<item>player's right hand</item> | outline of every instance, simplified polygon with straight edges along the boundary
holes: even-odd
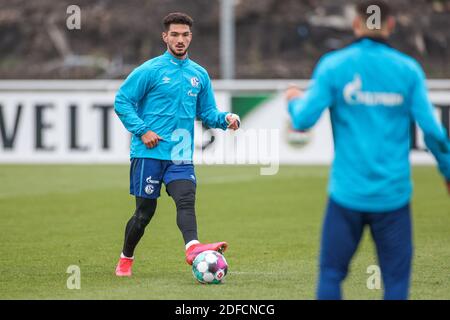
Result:
[[[143,135],[141,137],[142,142],[149,148],[153,148],[158,145],[159,141],[162,140],[163,140],[159,135],[154,132],[149,130]]]

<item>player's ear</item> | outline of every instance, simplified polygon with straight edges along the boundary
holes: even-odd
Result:
[[[168,34],[169,33],[163,32],[162,33],[162,37],[163,41],[167,44],[168,42],[168,38],[167,40]]]
[[[360,36],[361,34],[361,28],[362,20],[360,16],[358,15],[356,15],[353,20],[352,25],[353,30],[356,36]]]
[[[386,24],[387,22],[387,26],[389,33],[392,33],[394,30],[396,26],[396,21],[394,17],[393,16],[389,16],[387,19]]]

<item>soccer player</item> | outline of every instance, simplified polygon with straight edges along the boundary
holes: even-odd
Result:
[[[341,283],[347,275],[349,263],[357,248],[365,225],[369,226],[376,248],[384,286],[384,299],[408,299],[412,258],[413,253],[410,202],[412,188],[409,159],[411,122],[415,121],[423,131],[427,147],[435,157],[450,193],[450,143],[446,132],[438,123],[433,113],[434,109],[427,95],[424,72],[414,59],[394,49],[386,42],[395,25],[392,10],[385,1],[361,1],[357,6],[357,15],[353,22],[354,33],[358,39],[348,47],[323,55],[315,69],[311,84],[302,98],[298,88],[292,87],[287,90],[288,108],[294,129],[303,131],[311,128],[325,109],[329,108],[333,133],[335,154],[331,170],[328,190],[329,198],[323,225],[320,252],[320,265],[317,293],[317,299],[341,299]],[[367,9],[374,4],[380,9],[380,27],[372,28],[368,21],[374,11]]]
[[[192,39],[191,28],[193,24],[192,18],[183,13],[172,13],[163,18],[164,29],[162,37],[167,46],[167,51],[162,55],[148,61],[135,69],[127,78],[118,90],[115,101],[115,111],[127,130],[132,133],[130,180],[130,194],[135,195],[136,207],[135,212],[126,225],[123,249],[116,270],[116,276],[131,276],[135,248],[155,212],[162,182],[166,187],[166,191],[175,201],[177,213],[177,224],[184,238],[186,253],[186,262],[190,265],[199,253],[208,250],[225,251],[228,245],[226,242],[203,244],[198,241],[195,210],[196,178],[192,161],[194,124],[195,118],[200,118],[208,127],[237,130],[240,124],[239,116],[231,113],[218,112],[210,80],[207,71],[188,57],[188,49]]]

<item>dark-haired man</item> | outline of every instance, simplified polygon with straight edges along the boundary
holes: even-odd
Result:
[[[286,93],[294,129],[307,130],[313,126],[325,109],[329,107],[333,131],[335,155],[329,181],[329,199],[323,226],[320,254],[320,270],[317,294],[318,299],[341,299],[341,283],[347,275],[349,264],[358,246],[365,226],[369,226],[375,243],[385,291],[384,299],[404,299],[408,298],[413,250],[410,201],[412,190],[409,159],[411,121],[415,120],[423,131],[427,146],[436,158],[441,172],[449,187],[450,175],[450,143],[446,132],[438,123],[433,113],[433,107],[428,97],[423,70],[415,60],[390,47],[386,41],[396,25],[387,2],[373,0],[360,2],[357,7],[357,16],[352,24],[357,41],[348,47],[325,55],[315,68],[312,85],[301,99],[299,89],[292,87]]]
[[[238,115],[218,111],[207,71],[188,57],[188,49],[192,39],[191,28],[193,24],[193,19],[183,13],[171,13],[163,19],[164,29],[162,37],[167,46],[167,51],[162,55],[146,62],[134,70],[127,78],[118,91],[115,101],[115,111],[127,130],[132,133],[130,180],[130,193],[135,196],[136,210],[126,225],[123,249],[116,270],[116,276],[131,276],[135,248],[156,210],[157,199],[160,195],[161,183],[165,184],[167,193],[173,198],[177,209],[177,224],[184,238],[187,263],[191,264],[199,253],[206,250],[214,250],[222,252],[228,247],[226,242],[203,244],[198,241],[195,211],[196,179],[192,161],[193,147],[194,121],[198,116],[209,128],[238,129],[240,123]]]

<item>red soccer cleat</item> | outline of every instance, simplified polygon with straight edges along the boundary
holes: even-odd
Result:
[[[218,251],[216,252],[222,253],[227,249],[228,245],[226,242],[216,242],[218,243],[205,244],[199,243],[191,245],[186,251],[186,261],[189,265],[193,265],[192,264],[197,255],[201,253],[202,252],[209,250]]]
[[[115,273],[116,273],[116,276],[128,276],[128,277],[132,275],[132,267],[134,259],[131,258],[121,257],[117,265]]]

